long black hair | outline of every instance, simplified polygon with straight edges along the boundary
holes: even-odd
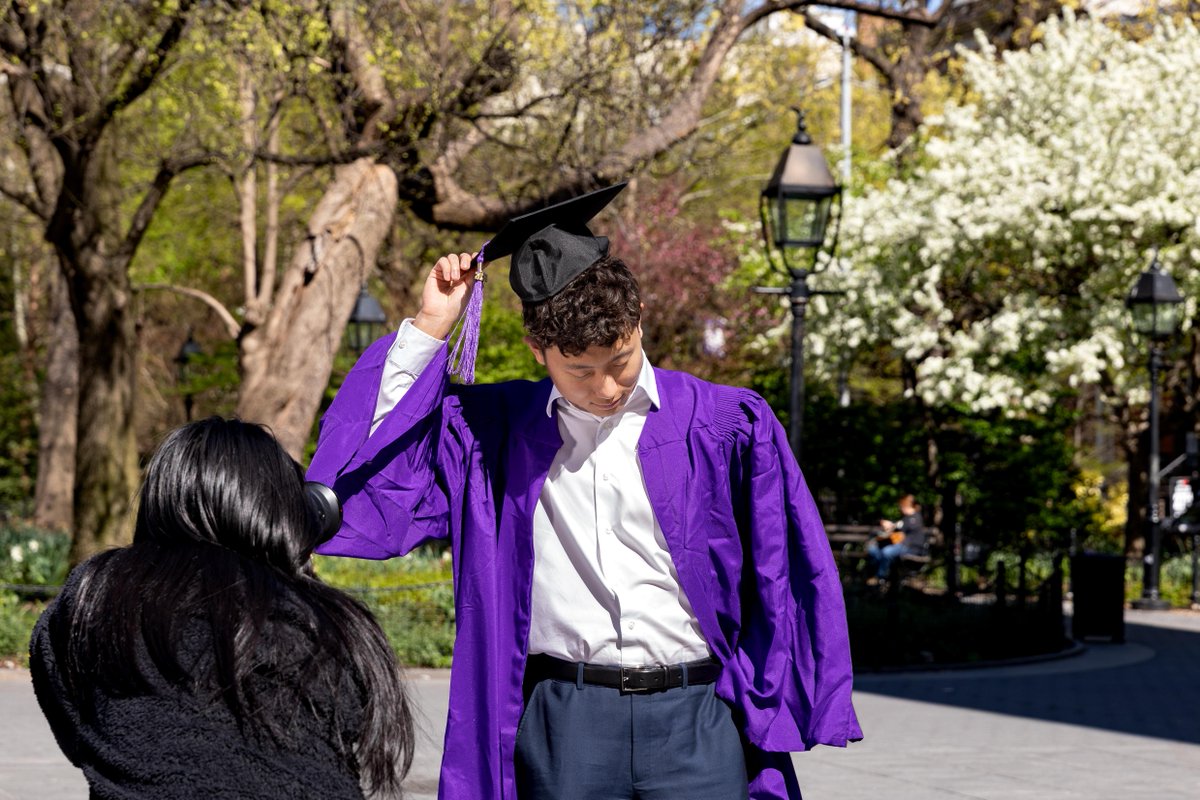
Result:
[[[316,579],[309,561],[321,533],[304,494],[302,469],[262,426],[214,417],[176,429],[162,442],[148,465],[140,494],[133,545],[105,553],[82,564],[64,676],[84,713],[94,712],[91,689],[99,685],[109,692],[135,694],[154,690],[145,674],[150,665],[171,683],[209,702],[225,704],[244,731],[283,744],[296,743],[296,718],[307,709],[323,707],[348,688],[361,696],[361,718],[341,719],[333,702],[334,747],[358,771],[367,792],[396,796],[412,758],[414,728],[393,652],[375,619],[363,605]],[[199,625],[209,643],[200,657],[189,651],[184,637]]]

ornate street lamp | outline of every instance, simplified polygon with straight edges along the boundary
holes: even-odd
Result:
[[[772,268],[791,279],[788,287],[756,287],[755,292],[789,295],[793,319],[791,341],[791,373],[789,415],[789,441],[796,458],[800,461],[804,403],[803,352],[806,306],[811,295],[836,293],[809,290],[806,278],[815,271],[820,249],[824,243],[834,200],[839,199],[841,191],[828,167],[824,154],[813,142],[806,128],[804,113],[798,110],[797,130],[788,149],[783,153],[760,197],[760,207],[767,258]],[[794,263],[796,255],[802,250],[811,251],[811,259],[801,267]],[[778,253],[778,264],[772,253]]]
[[[177,366],[177,382],[182,388],[182,394],[185,412],[185,421],[190,422],[193,418],[194,395],[190,390],[189,384],[192,377],[192,370],[189,364],[195,357],[201,355],[204,351],[194,339],[190,330],[186,340],[182,345],[174,360]]]
[[[376,339],[380,336],[387,323],[387,317],[379,301],[370,294],[364,284],[361,289],[347,326],[347,337],[349,346],[354,353],[360,354]]]
[[[1161,369],[1161,353],[1163,342],[1175,333],[1178,327],[1183,299],[1171,277],[1161,271],[1156,249],[1149,268],[1141,274],[1125,302],[1131,311],[1135,330],[1147,337],[1149,342],[1150,367],[1149,446],[1147,539],[1143,559],[1144,572],[1142,596],[1132,604],[1137,608],[1166,608],[1170,605],[1159,597],[1159,580],[1161,549],[1161,525],[1159,513],[1160,459],[1158,391],[1158,376]]]

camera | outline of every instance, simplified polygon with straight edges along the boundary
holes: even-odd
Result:
[[[306,497],[317,521],[320,532],[319,544],[327,541],[334,536],[341,527],[342,519],[342,510],[340,500],[332,488],[325,484],[315,481],[305,481],[304,486]]]

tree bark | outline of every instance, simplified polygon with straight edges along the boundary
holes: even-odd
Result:
[[[38,419],[39,453],[35,494],[34,523],[40,528],[68,531],[73,528],[73,489],[75,481],[75,461],[78,397],[79,343],[67,288],[61,276],[52,270],[48,275],[50,320],[45,377],[40,388]]]
[[[130,300],[132,295],[126,268],[89,267],[86,271],[98,273],[76,280],[77,289],[71,294],[79,336],[79,366],[78,438],[76,449],[77,478],[74,495],[75,533],[69,557],[73,565],[104,549],[129,542],[131,530],[129,515],[138,480],[138,462],[134,422],[135,408],[133,404],[136,373],[136,335]],[[89,260],[103,262],[98,253]]]
[[[397,179],[392,170],[369,159],[362,159],[336,169],[335,179],[319,203],[309,223],[307,240],[293,255],[265,324],[242,334],[239,360],[243,377],[237,413],[243,419],[266,423],[290,454],[299,459],[308,440],[342,336],[360,289],[392,224],[397,200]]]
[[[900,149],[923,123],[921,86],[930,67],[931,54],[930,47],[931,31],[926,27],[903,24],[905,46],[893,69],[888,81],[892,92],[891,125],[887,143],[891,149]]]
[[[88,148],[57,147],[65,165],[62,188],[46,232],[47,241],[55,248],[66,283],[79,341],[79,377],[77,409],[76,480],[73,499],[74,533],[69,562],[75,564],[104,549],[129,542],[131,530],[129,515],[138,480],[138,462],[134,422],[137,342],[128,266],[133,252],[121,243],[115,134],[93,141]]]

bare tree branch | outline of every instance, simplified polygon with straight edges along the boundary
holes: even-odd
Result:
[[[266,178],[266,207],[265,212],[264,249],[259,290],[257,300],[264,306],[268,306],[272,299],[278,263],[279,215],[282,194],[280,190],[279,171],[278,165],[268,161],[265,166]],[[267,127],[267,146],[273,150],[278,147],[281,116],[280,102],[272,104],[272,110]]]
[[[149,284],[136,284],[132,287],[134,291],[141,291],[158,290],[174,292],[200,300],[213,309],[224,325],[227,333],[231,339],[236,339],[240,332],[241,327],[228,309],[217,299],[204,291],[188,287],[183,287],[170,284],[151,283]]]
[[[24,51],[25,47],[24,37],[20,28],[16,25],[7,20],[2,24],[0,24],[0,52],[17,58]]]
[[[151,26],[153,17],[153,7],[149,5],[143,5],[139,21],[140,25],[137,30],[123,37],[111,59],[112,68],[108,71],[115,77],[114,86],[118,86],[127,73],[134,58],[137,54]]]
[[[894,65],[889,61],[875,48],[864,45],[859,37],[851,37],[851,50],[857,55],[867,61],[890,81],[894,79]],[[838,44],[844,44],[842,37],[837,31],[826,25],[818,18],[810,12],[804,11],[802,15],[806,26],[814,32]]]
[[[243,292],[248,318],[256,322],[258,314],[257,299],[259,293],[257,255],[257,168],[253,158],[249,157],[241,161],[239,172],[233,176],[235,192],[239,207],[239,221],[242,243]],[[253,153],[257,148],[256,112],[257,102],[257,92],[244,51],[237,54],[239,114],[243,148],[248,153]]]
[[[54,153],[54,148],[44,128],[43,100],[30,73],[23,68],[7,74],[9,104],[4,107],[4,114],[14,127],[22,131],[24,135],[14,137],[14,143],[22,152],[26,169],[32,181],[36,196],[29,195],[37,205],[36,216],[45,222],[50,218],[61,180],[61,169]],[[14,200],[29,209],[25,202],[14,196]],[[13,196],[13,191],[6,191],[7,195]],[[9,182],[8,189],[16,189]],[[24,190],[16,190],[20,195]]]
[[[427,213],[429,220],[443,228],[468,230],[497,228],[508,217],[627,175],[694,133],[700,123],[703,104],[719,77],[720,69],[733,46],[745,31],[770,14],[816,5],[815,0],[769,0],[743,13],[740,0],[722,0],[709,39],[693,70],[690,82],[682,89],[657,122],[634,133],[621,148],[603,158],[590,169],[565,173],[562,179],[536,200],[506,201],[493,197],[481,197],[462,188],[454,178],[450,160],[440,159],[429,168],[434,187],[435,201]],[[897,8],[872,3],[834,0],[820,4],[924,26],[935,26],[944,16],[951,3],[943,3],[935,13],[929,13],[924,3],[909,3]]]
[[[908,2],[897,8],[883,2],[865,2],[854,0],[774,0],[768,0],[759,6],[747,11],[743,17],[747,27],[776,12],[789,10],[795,11],[816,5],[860,13],[865,15],[930,27],[936,26],[948,13],[954,3],[949,0],[941,2],[937,11],[930,13],[926,2]]]
[[[894,21],[906,22],[933,28],[946,16],[955,3],[950,0],[942,0],[935,12],[929,13],[928,3],[921,0],[907,3],[900,8],[894,8],[884,2],[858,2],[854,0],[835,0],[828,2],[821,0],[820,5],[850,11]],[[790,4],[791,5],[812,5],[816,3]]]
[[[132,258],[171,182],[180,173],[193,168],[210,165],[220,160],[217,153],[202,153],[194,155],[168,159],[163,162],[133,216],[123,241],[117,251],[117,255],[127,258]]]
[[[170,18],[156,45],[142,52],[146,53],[136,67],[136,73],[123,88],[119,86],[96,116],[88,121],[88,138],[96,138],[117,112],[128,106],[147,91],[166,67],[168,57],[180,40],[189,18],[191,9],[197,0],[180,0],[178,8]]]
[[[372,59],[368,39],[353,8],[343,3],[333,3],[330,8],[329,19],[331,29],[336,37],[341,40],[339,44],[348,69],[361,96],[359,103],[364,119],[359,132],[359,144],[377,143],[383,136],[387,125],[393,120],[397,102],[388,89],[382,73]]]
[[[45,221],[47,216],[42,205],[34,195],[28,192],[9,186],[4,182],[0,182],[0,194],[23,207],[36,218]]]
[[[324,166],[348,164],[363,158],[379,157],[385,150],[384,144],[376,142],[371,144],[351,147],[343,150],[305,155],[294,155],[282,153],[266,148],[255,151],[254,157],[265,162],[286,166]]]

